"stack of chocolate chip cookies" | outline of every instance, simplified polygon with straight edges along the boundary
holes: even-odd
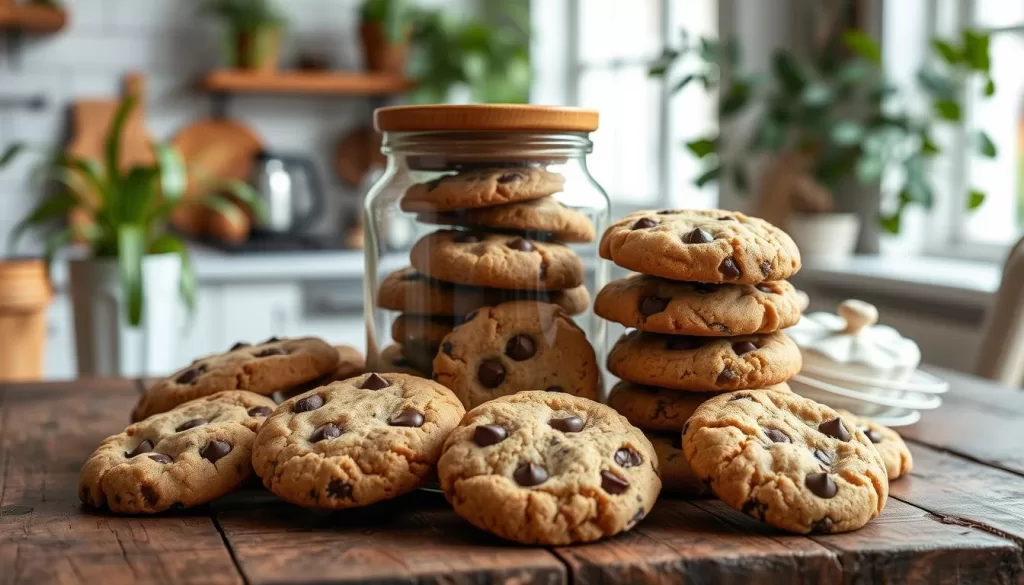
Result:
[[[766,389],[789,392],[784,382],[801,370],[800,350],[781,330],[798,322],[802,304],[796,290],[785,280],[800,269],[799,251],[786,233],[764,221],[735,212],[712,210],[665,210],[634,213],[609,227],[600,243],[601,256],[638,273],[609,283],[598,295],[594,309],[599,316],[633,329],[621,337],[608,354],[607,368],[621,380],[611,391],[608,403],[635,425],[646,430],[661,460],[662,477],[666,491],[698,495],[706,489],[693,473],[683,455],[680,430],[699,405],[721,393],[744,389]]]
[[[418,223],[451,226],[428,234],[415,243],[410,254],[411,266],[388,275],[378,287],[378,307],[399,312],[390,331],[395,344],[382,350],[380,369],[432,376],[452,389],[469,408],[486,399],[525,389],[560,389],[580,395],[596,397],[597,375],[594,353],[584,335],[569,318],[588,309],[590,298],[584,283],[584,266],[578,254],[565,244],[592,242],[595,238],[594,225],[588,217],[551,197],[562,190],[564,179],[560,174],[538,167],[525,166],[493,168],[469,168],[409,187],[401,201],[401,210],[415,214]]]

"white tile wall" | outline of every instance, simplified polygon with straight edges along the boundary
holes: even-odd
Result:
[[[154,136],[165,140],[191,121],[210,114],[210,98],[194,89],[196,80],[219,63],[220,40],[217,27],[198,13],[199,0],[65,0],[70,14],[69,26],[56,35],[39,38],[25,38],[15,56],[0,42],[0,96],[45,94],[48,102],[44,111],[0,110],[0,150],[14,140],[59,147],[66,140],[68,124],[67,107],[74,99],[117,96],[122,75],[134,68],[147,74],[148,126]],[[314,155],[329,195],[328,211],[317,230],[332,233],[345,209],[356,204],[357,195],[339,183],[332,170],[335,144],[353,126],[370,122],[371,105],[366,99],[329,97],[246,97],[232,99],[229,114],[249,124],[271,148]],[[358,0],[278,0],[290,20],[289,37],[284,49],[286,64],[298,50],[314,50],[329,57],[338,68],[360,68],[362,60],[358,46]],[[27,158],[0,173],[0,248],[11,226],[30,208],[37,196],[26,182],[30,162]],[[466,5],[468,0],[432,0],[430,4]]]

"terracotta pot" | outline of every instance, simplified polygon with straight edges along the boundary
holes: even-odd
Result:
[[[52,298],[52,292],[48,281],[44,263],[40,260],[0,260],[0,381],[19,381],[38,380],[43,377],[43,363],[46,334],[46,309]]]
[[[403,74],[409,47],[410,28],[404,31],[401,39],[397,42],[390,42],[380,22],[363,22],[360,29],[364,58],[367,70],[371,72],[385,73],[399,75]]]
[[[239,33],[235,40],[235,68],[262,73],[273,73],[277,71],[280,51],[281,30],[277,27],[263,27]]]

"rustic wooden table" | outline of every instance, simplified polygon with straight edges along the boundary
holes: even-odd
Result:
[[[1024,584],[1024,393],[942,371],[954,383],[943,407],[904,431],[912,445],[916,466],[911,476],[894,483],[885,513],[860,531],[847,534],[805,537],[780,533],[711,500],[690,501],[663,496],[650,516],[628,534],[586,546],[552,548],[512,546],[477,530],[457,518],[440,495],[422,492],[365,509],[335,512],[304,510],[282,502],[255,486],[203,508],[155,517],[118,517],[92,512],[79,504],[76,488],[80,465],[101,439],[122,429],[142,384],[125,380],[0,386],[0,584],[19,583],[340,583],[682,583],[758,585],[764,583],[937,583]]]

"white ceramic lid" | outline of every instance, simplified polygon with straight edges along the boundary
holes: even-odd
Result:
[[[916,342],[902,336],[898,331],[890,327],[877,324],[878,311],[872,304],[857,300],[845,300],[838,308],[839,315],[822,312],[813,313],[802,317],[798,324],[785,331],[806,355],[825,358],[840,369],[849,366],[876,371],[881,375],[899,369],[916,369],[922,356]]]

